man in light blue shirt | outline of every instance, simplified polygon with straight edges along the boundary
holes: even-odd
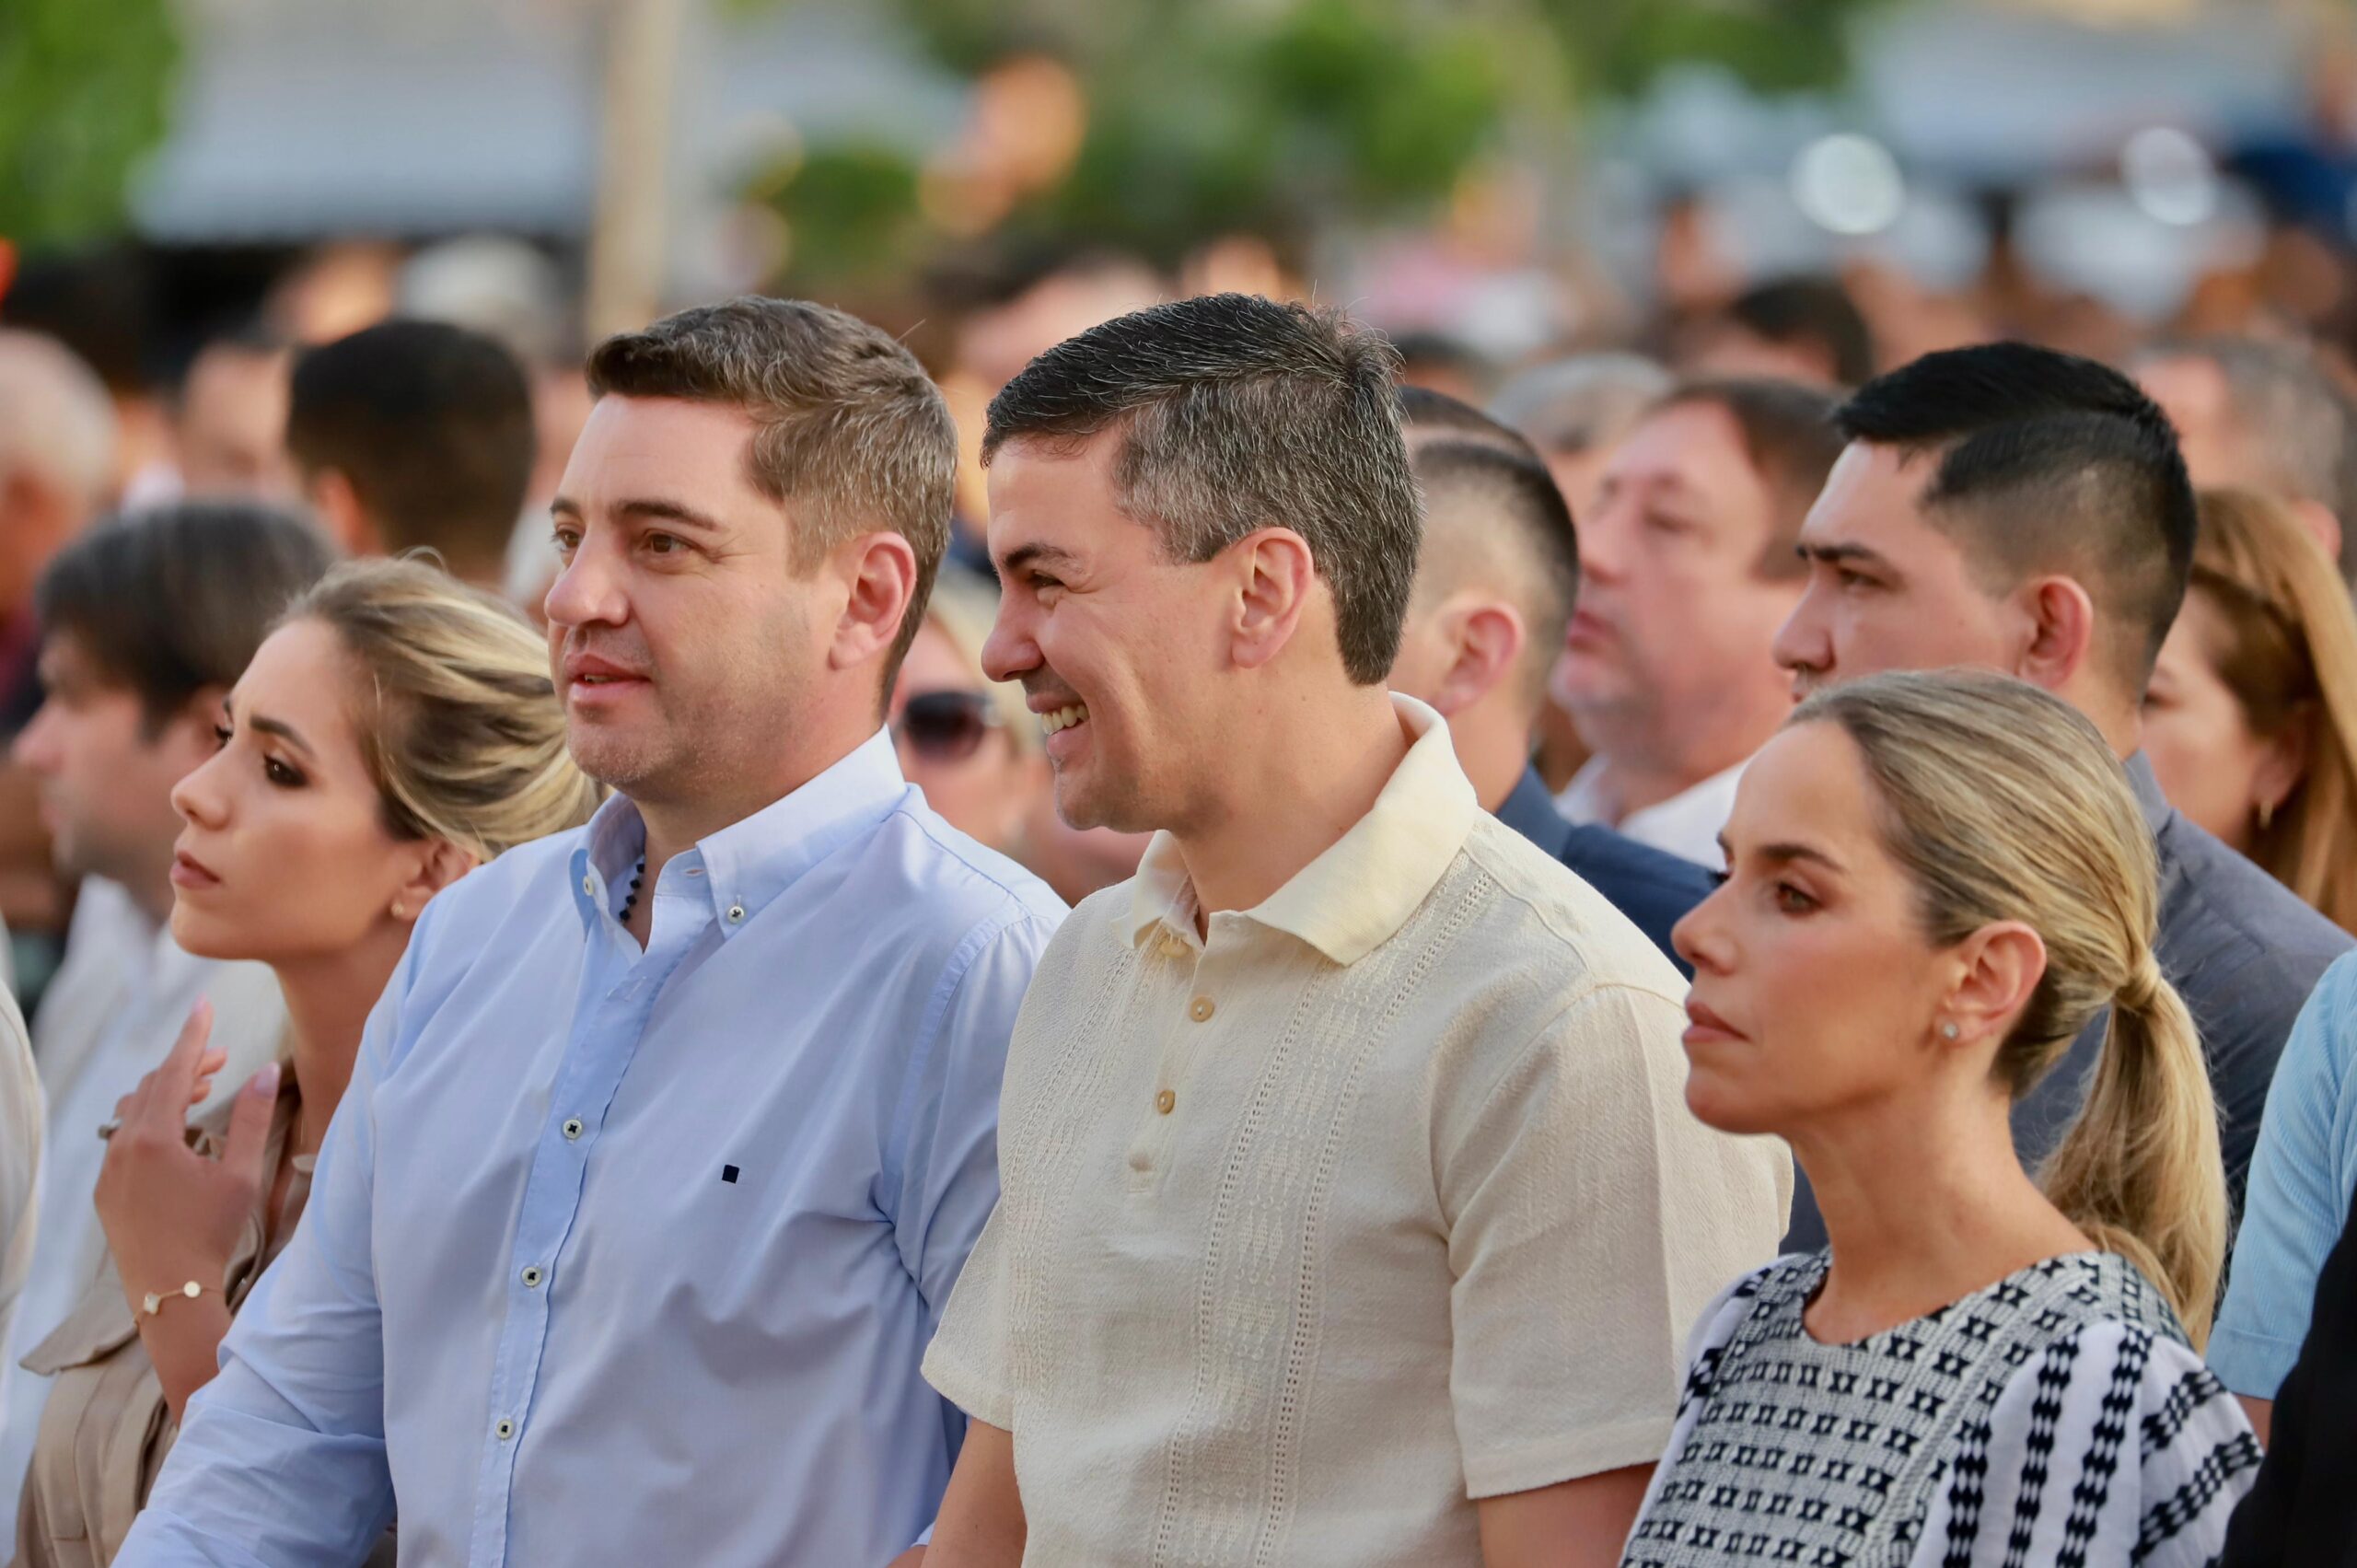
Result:
[[[2220,1380],[2241,1400],[2263,1439],[2269,1434],[2274,1399],[2303,1347],[2323,1264],[2345,1228],[2357,1178],[2357,956],[2352,954],[2330,966],[2298,1015],[2267,1098],[2224,1299],[2206,1353]]]
[[[576,759],[620,792],[586,829],[510,853],[436,899],[372,1017],[296,1237],[245,1307],[121,1561],[124,1565],[357,1563],[395,1515],[404,1562],[882,1565],[928,1527],[962,1436],[960,1418],[920,1380],[919,1361],[995,1195],[995,1113],[1005,1045],[1024,988],[1062,909],[1039,883],[946,826],[902,779],[879,713],[946,540],[955,436],[941,399],[905,349],[853,318],[806,304],[744,300],[685,313],[600,345],[588,367],[598,401],[552,506],[563,570],[550,594],[551,649]]]

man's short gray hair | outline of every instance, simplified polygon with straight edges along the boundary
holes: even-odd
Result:
[[[17,472],[34,472],[87,514],[99,510],[114,486],[118,451],[118,422],[112,402],[98,375],[61,343],[46,335],[17,329],[0,329],[0,477]]]
[[[2145,364],[2193,358],[2215,366],[2225,382],[2229,416],[2242,438],[2251,444],[2266,485],[2291,498],[2316,503],[2330,510],[2341,525],[2340,564],[2345,577],[2357,574],[2357,407],[2308,344],[2250,337],[2212,336],[2165,342],[2142,357]]]
[[[1422,528],[1417,491],[1409,469],[1394,387],[1399,359],[1388,342],[1332,312],[1231,293],[1176,301],[1114,319],[1041,354],[992,401],[982,451],[985,463],[1010,439],[1075,443],[1119,426],[1114,483],[1123,512],[1156,530],[1170,559],[1200,563],[1265,526],[1298,532],[1335,598],[1339,647],[1348,676],[1362,686],[1380,683],[1395,660],[1416,571]]]
[[[1499,392],[1490,411],[1497,420],[1521,433],[1544,452],[1570,457],[1614,443],[1673,389],[1672,374],[1652,360],[1632,354],[1596,353],[1549,363],[1520,373]]]

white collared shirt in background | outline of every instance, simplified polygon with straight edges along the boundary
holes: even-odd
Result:
[[[1737,786],[1748,760],[1714,774],[1670,798],[1615,819],[1612,803],[1607,798],[1603,759],[1592,758],[1580,768],[1555,803],[1572,823],[1609,826],[1630,839],[1715,870],[1724,870],[1726,862],[1718,839],[1730,818]]]
[[[199,997],[210,996],[215,1009],[212,1043],[229,1056],[205,1103],[191,1111],[192,1120],[223,1102],[279,1051],[286,1026],[284,1005],[274,974],[264,965],[199,958],[186,952],[115,882],[90,877],[81,884],[62,963],[42,999],[33,1032],[33,1059],[47,1102],[39,1203],[39,1232],[24,1288],[6,1337],[6,1389],[0,1408],[0,1541],[14,1542],[16,1514],[50,1381],[16,1365],[75,1308],[105,1256],[106,1242],[92,1200],[106,1145],[96,1134],[121,1099],[166,1057]]]

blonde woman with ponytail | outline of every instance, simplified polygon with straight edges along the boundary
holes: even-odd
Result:
[[[1785,1138],[1814,1184],[1830,1238],[1826,1251],[1783,1259],[1732,1285],[1696,1327],[1686,1395],[1623,1562],[1631,1568],[1680,1568],[1730,1560],[1893,1565],[2198,1564],[2213,1559],[2260,1455],[2240,1410],[2199,1359],[2218,1287],[2228,1219],[2215,1111],[2193,1020],[2154,959],[2156,854],[2125,773],[2093,725],[2054,696],[1999,675],[1955,672],[1876,676],[1813,695],[1749,764],[1725,832],[1728,880],[1675,932],[1696,977],[1689,1002],[1688,1105],[1713,1128]],[[2024,1172],[2010,1132],[2011,1109],[2103,1008],[2111,1019],[2076,1121],[2037,1177]]]
[[[602,793],[572,761],[541,638],[501,603],[419,562],[376,562],[338,567],[291,606],[221,705],[218,750],[175,786],[171,801],[184,821],[174,865],[173,936],[192,954],[269,963],[284,995],[289,1024],[285,1052],[192,1130],[185,1121],[225,1060],[208,1047],[209,1013],[202,1003],[159,1067],[118,1106],[95,1198],[110,1253],[84,1300],[25,1363],[53,1375],[18,1516],[17,1568],[96,1568],[114,1559],[172,1446],[190,1395],[214,1377],[224,1337],[257,1279],[289,1240],[307,1204],[315,1156],[354,1072],[366,1017],[398,966],[427,901],[448,884],[514,846],[585,821]],[[371,1563],[394,1561],[387,1537]]]

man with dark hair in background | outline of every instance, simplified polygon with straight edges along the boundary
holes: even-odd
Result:
[[[432,549],[455,576],[494,591],[503,587],[509,544],[522,509],[536,458],[536,426],[529,386],[516,356],[491,338],[446,323],[395,319],[305,352],[295,361],[285,441],[309,501],[338,544],[355,556]]]
[[[298,499],[298,490],[285,447],[292,353],[284,343],[255,327],[246,327],[208,338],[190,362],[172,403],[177,469],[181,494],[194,497],[246,497],[276,502]]]
[[[2357,583],[2357,406],[2310,344],[2249,338],[2212,337],[2164,342],[2139,357],[2134,374],[2174,424],[2190,478],[2199,488],[2237,487],[2271,494],[2293,506],[2327,552],[2340,561],[2344,577]]]
[[[1416,580],[1420,512],[1399,425],[1390,346],[1329,313],[1225,294],[1167,304],[1097,326],[1034,360],[990,405],[990,542],[1005,590],[984,664],[1043,714],[1059,807],[1071,821],[1156,830],[1134,880],[1086,900],[1044,956],[1008,1057],[1000,1202],[926,1358],[926,1376],[973,1418],[926,1562],[933,1568],[1145,1561],[1507,1568],[1615,1562],[1676,1408],[1681,1325],[1782,1226],[1782,1152],[1708,1132],[1684,1107],[1678,974],[1602,897],[1482,809],[1433,709],[1384,690]]]
[[[52,562],[37,590],[43,703],[14,743],[14,761],[35,780],[59,872],[80,880],[62,965],[43,997],[32,1036],[48,1106],[39,1244],[6,1353],[11,1368],[67,1317],[97,1271],[106,1245],[91,1200],[105,1146],[93,1133],[168,1051],[200,996],[214,1003],[213,1046],[228,1053],[214,1098],[227,1098],[278,1051],[286,1018],[274,977],[264,965],[196,958],[180,948],[168,927],[174,897],[168,877],[181,825],[168,797],[175,784],[215,750],[220,704],[284,605],[327,570],[331,549],[303,518],[250,504],[182,502],[135,513],[89,529]],[[13,1520],[50,1379],[16,1369],[0,1418],[0,1517]]]
[[[1629,837],[1714,869],[1724,863],[1718,843],[1743,766],[1789,713],[1790,695],[1770,653],[1777,629],[1800,597],[1803,575],[1791,550],[1804,517],[1839,451],[1829,395],[1792,382],[1740,380],[1689,383],[1658,403],[1616,447],[1592,511],[1578,520],[1581,587],[1553,695],[1572,713],[1593,753],[1559,801],[1570,820],[1614,827]]]
[[[1794,275],[1754,285],[1683,332],[1678,363],[1689,374],[1720,377],[1760,377],[1796,380],[1829,388],[1853,388],[1874,375],[1875,360],[1871,331],[1864,316],[1839,279],[1828,276]]]
[[[1538,452],[1520,436],[1457,399],[1419,388],[1402,388],[1400,401],[1411,467],[1423,498],[1423,536],[1419,568],[1388,685],[1432,706],[1446,720],[1456,754],[1483,807],[1596,888],[1683,969],[1670,943],[1670,930],[1713,887],[1702,867],[1598,826],[1572,824],[1559,813],[1531,762],[1532,745],[1579,583],[1574,521]]]
[[[2351,939],[2258,867],[2172,810],[2139,751],[2143,688],[2186,589],[2196,529],[2195,497],[2167,418],[2127,377],[2090,360],[2009,342],[1929,354],[1862,387],[1837,416],[1846,447],[1800,535],[1808,587],[1775,645],[1796,693],[1884,670],[1976,665],[2013,673],[2071,702],[2099,728],[2123,761],[2154,836],[2162,876],[2157,958],[2196,1019],[2216,1091],[2229,1192],[2237,1212],[2268,1088],[2302,1001]],[[2095,1020],[2044,1081],[2014,1104],[2014,1129],[2023,1160],[2035,1168],[2077,1110],[2109,1016]],[[1792,1246],[1822,1245],[1816,1213],[1796,1202]]]

